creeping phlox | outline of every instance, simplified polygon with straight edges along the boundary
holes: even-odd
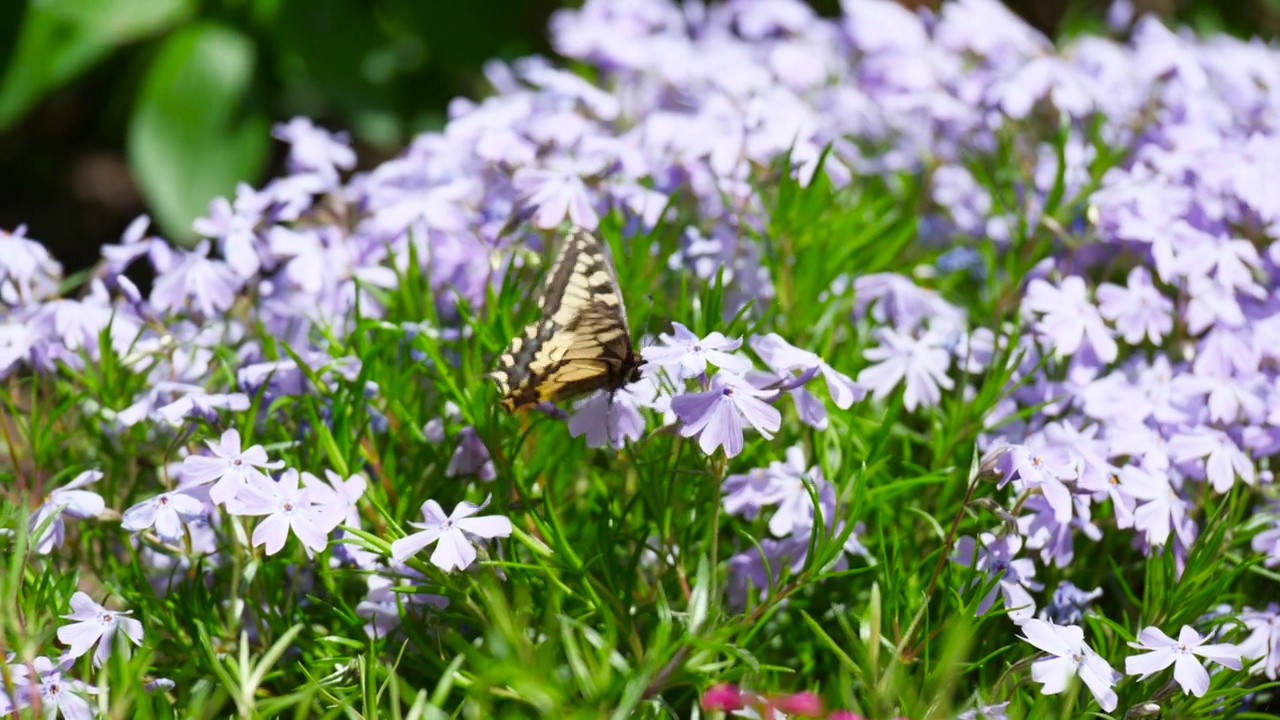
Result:
[[[1280,607],[1259,601],[1157,628],[1132,613],[1088,624],[1119,592],[1076,588],[1086,547],[1131,547],[1136,565],[1168,559],[1172,583],[1187,570],[1220,502],[1252,517],[1231,562],[1280,566],[1280,508],[1265,503],[1280,442],[1280,240],[1280,54],[1267,44],[1172,31],[1154,18],[1112,14],[1128,39],[1086,35],[1056,46],[994,0],[959,0],[915,13],[890,0],[847,0],[839,18],[823,18],[800,0],[715,3],[592,0],[554,14],[550,42],[592,80],[538,57],[485,65],[492,96],[452,102],[444,129],[419,135],[400,156],[359,173],[349,139],[297,117],[272,131],[288,148],[286,174],[215,201],[193,226],[201,241],[181,248],[155,235],[146,216],[136,219],[72,294],[62,295],[63,268],[23,226],[0,232],[0,378],[83,378],[99,368],[130,380],[110,407],[88,389],[75,405],[109,440],[148,453],[130,477],[109,477],[92,457],[36,473],[59,483],[27,517],[31,549],[46,562],[76,550],[77,525],[119,519],[155,596],[249,555],[282,565],[319,559],[365,574],[356,613],[372,638],[399,637],[407,618],[448,609],[451,597],[419,590],[495,568],[505,538],[541,532],[534,519],[480,514],[491,495],[501,509],[546,498],[506,498],[505,459],[459,390],[408,429],[355,351],[371,327],[429,341],[440,353],[404,356],[439,377],[470,362],[484,330],[471,321],[560,225],[615,231],[634,257],[653,257],[673,287],[717,288],[720,314],[688,312],[640,350],[646,362],[640,382],[578,402],[566,427],[588,447],[619,450],[670,434],[719,473],[721,506],[738,532],[720,578],[731,610],[787,596],[779,581],[814,568],[813,548],[836,544],[819,571],[837,578],[853,556],[873,566],[887,531],[847,512],[854,489],[852,465],[880,466],[901,447],[925,447],[962,405],[988,400],[994,408],[974,423],[988,510],[935,550],[950,597],[1006,632],[1006,656],[1024,652],[1028,676],[1048,695],[1083,687],[1104,712],[1159,693],[1151,680],[1167,670],[1186,695],[1212,698],[1214,686],[1280,673]],[[919,187],[910,199],[912,251],[874,268],[835,267],[820,287],[793,287],[772,214],[779,184],[853,194],[872,185]],[[99,688],[72,677],[75,658],[94,648],[93,665],[161,630],[75,590],[56,638],[69,649],[60,659],[5,657],[0,716],[38,703],[48,717],[91,718]],[[349,419],[346,404],[363,408],[361,433],[444,446],[440,472],[392,487],[373,458],[383,446],[355,441],[356,468],[333,457],[349,450],[329,433]],[[749,694],[724,686],[703,696],[706,708],[849,718],[807,694]],[[403,279],[422,278],[433,321],[400,326],[385,319]],[[865,459],[842,432],[887,410],[902,424]],[[784,301],[795,294],[836,307],[818,328],[788,328]],[[1005,717],[1006,702],[985,703],[979,690],[960,717]],[[156,279],[144,293],[125,273],[144,265]],[[978,170],[997,159],[1008,163],[995,181]],[[828,445],[839,445],[848,467],[832,468]],[[317,400],[315,413],[289,414],[302,398]],[[675,249],[648,240],[673,227]],[[888,464],[917,468],[924,452]],[[173,681],[155,677],[147,688],[174,690]],[[953,447],[929,460],[954,465]]]

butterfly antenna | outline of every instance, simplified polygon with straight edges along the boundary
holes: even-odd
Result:
[[[648,307],[646,313],[646,317],[640,337],[642,342],[646,336],[648,336],[652,318],[655,299],[652,293],[646,295],[648,302]]]

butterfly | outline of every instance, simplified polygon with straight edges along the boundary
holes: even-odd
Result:
[[[519,333],[500,356],[497,368],[488,374],[502,393],[500,404],[508,413],[542,402],[565,400],[603,388],[612,392],[640,379],[643,360],[634,352],[623,300],[614,268],[603,243],[591,233],[576,226],[566,234],[537,304],[543,316]]]

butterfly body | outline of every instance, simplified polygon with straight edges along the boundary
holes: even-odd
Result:
[[[489,374],[502,392],[501,406],[510,412],[542,402],[565,400],[600,389],[614,391],[639,379],[642,361],[633,350],[624,304],[614,269],[603,243],[592,234],[576,226],[568,233],[549,274],[538,304],[543,316],[514,337],[499,358],[498,367]]]

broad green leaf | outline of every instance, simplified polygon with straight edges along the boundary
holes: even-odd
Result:
[[[256,50],[250,39],[235,29],[213,23],[202,23],[188,27],[168,38],[148,70],[128,128],[127,149],[131,167],[155,217],[170,237],[192,240],[191,220],[204,214],[212,197],[232,194],[238,181],[255,181],[264,166],[269,139],[267,116],[261,110],[247,108],[246,98],[252,85]]]
[[[15,122],[45,95],[71,81],[117,48],[176,25],[191,15],[195,7],[194,0],[59,0],[55,2],[14,2],[0,12],[0,24],[17,29],[12,53],[0,58],[4,62],[0,82],[0,131]],[[0,40],[9,40],[9,30],[2,30]]]

